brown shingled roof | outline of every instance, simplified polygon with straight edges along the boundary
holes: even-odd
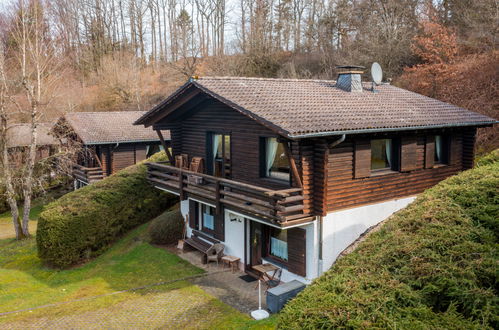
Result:
[[[64,117],[69,124],[84,144],[124,143],[125,142],[138,142],[159,141],[157,134],[154,130],[138,126],[132,125],[135,120],[146,113],[143,111],[116,111],[114,112],[79,112],[67,113]],[[169,139],[169,134],[165,134],[165,139]]]
[[[31,125],[29,124],[19,123],[21,124],[14,124],[8,127],[7,134],[7,148],[21,147],[25,147],[31,145]],[[37,130],[37,146],[48,145],[54,145],[59,144],[55,137],[49,134],[52,125],[48,123],[39,123]]]
[[[291,137],[298,137],[346,133],[354,131],[373,131],[422,128],[422,127],[477,126],[495,123],[494,119],[447,103],[387,84],[378,85],[375,92],[370,91],[370,84],[364,84],[364,92],[347,92],[335,87],[336,81],[317,80],[217,77],[206,77],[190,81],[170,97],[138,120],[135,124],[143,124],[150,115],[163,109],[181,93],[191,86],[195,86],[215,98],[282,134]]]

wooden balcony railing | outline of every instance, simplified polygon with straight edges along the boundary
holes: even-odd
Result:
[[[146,163],[148,170],[148,179],[153,185],[178,194],[183,201],[188,197],[198,198],[213,203],[219,213],[222,205],[231,210],[238,211],[244,214],[261,218],[274,222],[281,223],[305,218],[311,216],[303,213],[304,208],[303,201],[302,188],[294,188],[282,190],[273,190],[236,181],[212,176],[167,165],[163,163]]]
[[[101,167],[85,167],[81,165],[75,164],[73,166],[73,177],[76,179],[81,181],[86,184],[90,184],[97,181],[102,180],[104,177],[104,173]]]

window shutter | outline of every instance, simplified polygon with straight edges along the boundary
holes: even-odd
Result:
[[[435,150],[435,138],[432,134],[432,136],[427,136],[426,138],[425,151],[425,168],[431,168],[434,166]]]
[[[456,165],[460,163],[462,156],[462,141],[461,136],[455,135],[450,135],[449,138],[448,147],[449,145],[449,153],[448,164],[451,165]]]
[[[306,276],[306,230],[299,228],[292,228],[287,230],[288,250],[288,270],[291,272],[304,277]]]
[[[370,176],[371,164],[371,148],[369,140],[355,141],[354,164],[354,178],[364,178]]]
[[[217,239],[221,241],[225,241],[224,228],[224,216],[225,212],[223,212],[223,208],[220,214],[215,214],[214,225],[214,234],[213,236]]]
[[[198,224],[198,206],[197,202],[193,201],[194,200],[189,200],[189,227],[193,229],[198,229],[197,222]]]
[[[401,152],[400,167],[400,171],[405,172],[412,171],[417,169],[417,143],[415,137],[411,136],[412,137],[401,137]]]

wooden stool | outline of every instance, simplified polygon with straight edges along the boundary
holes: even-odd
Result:
[[[226,255],[221,258],[221,259],[223,263],[223,268],[225,268],[225,265],[228,264],[230,268],[231,266],[233,274],[238,268],[238,266],[240,259],[240,258],[234,256]]]

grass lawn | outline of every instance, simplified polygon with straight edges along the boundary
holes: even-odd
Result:
[[[90,318],[94,318],[106,322],[107,318],[98,317],[99,313],[128,317],[133,309],[134,321],[140,320],[143,311],[144,326],[150,327],[191,326],[203,328],[214,328],[253,327],[247,316],[224,304],[188,281],[179,281],[142,290],[111,295],[105,294],[155,283],[180,279],[185,277],[203,273],[203,271],[163,249],[153,247],[145,241],[147,224],[134,230],[101,256],[80,267],[62,271],[50,269],[42,265],[40,260],[37,256],[35,240],[16,241],[12,239],[0,239],[0,314],[55,303],[72,301],[76,299],[105,295],[98,298],[73,302],[0,317],[0,327],[32,327],[42,320],[44,325],[60,326],[60,323],[51,324],[51,319],[67,318],[72,327],[85,327]],[[155,323],[155,313],[162,312],[160,319],[162,323]],[[155,305],[154,309],[146,310],[146,306]],[[102,323],[103,328],[113,325]]]
[[[15,233],[13,225],[10,211],[0,214],[0,239],[10,238],[11,237],[15,237]],[[37,222],[39,215],[43,208],[43,204],[39,204],[30,209],[30,217],[29,228],[31,234],[35,234],[36,230]],[[22,212],[21,208],[18,212]]]

